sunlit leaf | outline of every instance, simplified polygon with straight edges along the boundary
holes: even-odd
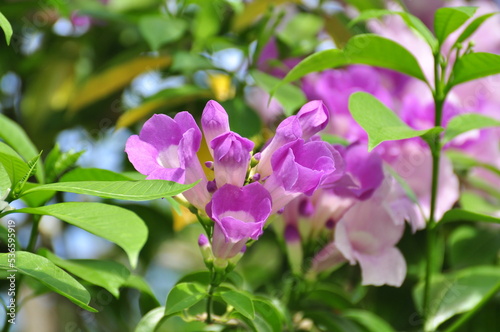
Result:
[[[165,315],[169,315],[174,314],[183,310],[189,308],[197,303],[203,299],[207,296],[206,289],[195,283],[182,283],[176,285],[170,292],[168,295],[166,304]]]
[[[283,4],[288,2],[297,3],[301,0],[256,0],[245,4],[245,9],[238,15],[234,17],[232,26],[235,31],[239,31],[244,29],[251,25],[258,17],[266,12],[270,6]]]
[[[434,28],[435,34],[438,40],[440,45],[444,42],[446,38],[468,20],[474,14],[478,7],[443,7],[445,8],[440,8],[435,12],[434,23]]]
[[[134,213],[126,209],[116,206],[101,203],[87,202],[67,202],[32,208],[24,208],[11,211],[9,213],[28,213],[38,215],[49,215],[60,219],[71,224],[114,243],[121,247],[128,255],[130,263],[133,269],[137,265],[138,255],[147,240],[148,230],[143,221]]]
[[[427,319],[425,326],[425,331],[435,331],[438,326],[450,318],[457,314],[466,312],[472,309],[493,289],[500,287],[500,268],[497,266],[482,266],[464,269],[457,272],[444,275],[437,275],[431,280],[430,289],[429,310],[426,314]],[[414,293],[414,297],[417,307],[422,311],[422,298],[424,285],[421,283],[416,286]]]
[[[444,144],[457,136],[468,131],[472,130],[485,128],[492,127],[496,127],[500,126],[500,121],[490,117],[479,114],[473,113],[466,114],[462,114],[452,118],[447,125],[444,134],[442,143]]]
[[[61,177],[60,182],[88,181],[125,181],[132,180],[132,178],[109,170],[94,168],[77,168],[65,174]]]
[[[0,113],[0,138],[18,153],[22,157],[27,161],[39,155],[39,151],[32,142],[24,130],[20,125],[8,118],[4,115]],[[44,181],[44,170],[40,159],[39,166],[36,171],[37,180],[43,183]]]
[[[500,218],[495,217],[483,214],[456,208],[449,210],[445,213],[441,219],[440,223],[452,222],[463,221],[480,222],[493,223],[500,223]]]
[[[4,143],[0,141],[0,162],[9,176],[12,184],[17,184],[29,170],[28,166],[24,161],[14,150]]]
[[[171,57],[154,57],[140,56],[110,68],[92,76],[80,87],[77,90],[69,105],[70,111],[76,111],[93,103],[123,88],[128,84],[138,75],[144,72],[161,69],[167,67],[171,64]]]
[[[104,288],[110,292],[114,296],[118,298],[120,293],[119,288],[123,286],[130,275],[130,271],[126,267],[119,263],[114,261],[110,261],[86,259],[79,259],[65,260],[55,255],[46,249],[41,249],[38,254],[48,259],[55,264],[76,276],[90,283]]]
[[[388,323],[378,316],[371,312],[366,310],[354,309],[350,309],[345,311],[344,311],[342,315],[358,323],[364,327],[370,332],[396,332]]]
[[[222,299],[228,304],[232,306],[238,312],[249,319],[255,319],[255,309],[252,300],[248,295],[243,292],[239,291],[229,291],[221,293]]]
[[[9,46],[13,32],[12,27],[6,17],[0,12],[0,28],[4,31],[6,42]]]
[[[139,29],[153,51],[154,50],[158,50],[163,45],[177,40],[181,38],[187,28],[187,22],[181,19],[164,15],[145,15],[140,18],[138,25]]]
[[[11,182],[9,175],[1,162],[0,163],[0,203],[4,197],[8,194],[11,188],[12,183]]]
[[[399,140],[428,135],[441,130],[440,128],[432,128],[428,130],[416,130],[410,127],[406,124],[391,110],[376,98],[370,94],[363,92],[358,92],[351,95],[349,102],[349,109],[353,117],[360,126],[367,132],[369,140],[367,149],[371,150],[384,141]]]
[[[483,77],[498,74],[500,73],[500,55],[488,53],[470,53],[459,58],[454,68],[453,74],[447,88],[448,89],[456,85]]]
[[[10,258],[8,254],[0,254],[0,269],[7,270],[16,270],[22,274],[33,278],[57,293],[65,297],[82,308],[92,312],[98,311],[88,305],[91,298],[89,293],[85,288],[66,272],[55,265],[47,259],[38,255],[23,251],[17,251],[16,256],[15,265],[11,265],[8,260]]]
[[[142,317],[135,329],[134,332],[155,332],[158,324],[163,317],[164,317],[165,307],[159,307],[152,310]]]
[[[139,180],[137,181],[87,181],[63,182],[41,185],[24,191],[23,194],[39,191],[61,191],[79,194],[91,195],[106,198],[139,201],[151,200],[168,196],[174,196],[191,188],[196,184],[181,184],[164,180]]]
[[[487,20],[487,19],[499,13],[489,13],[480,16],[474,19],[464,30],[460,35],[457,40],[457,43],[461,43],[463,42],[473,34],[474,34],[479,27]]]

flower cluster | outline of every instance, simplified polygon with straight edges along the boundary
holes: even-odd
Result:
[[[213,222],[213,231],[209,231],[210,239],[202,235],[199,241],[202,252],[211,251],[215,259],[227,261],[245,250],[246,243],[250,240],[257,240],[262,234],[269,216],[274,213],[281,212],[289,202],[302,195],[310,196],[321,187],[331,187],[344,176],[344,163],[340,153],[335,147],[319,139],[315,134],[324,129],[329,120],[329,112],[321,101],[312,101],[303,106],[297,114],[284,120],[279,126],[274,137],[263,150],[252,155],[255,143],[230,130],[227,112],[216,101],[208,101],[201,118],[201,131],[192,116],[186,112],[180,112],[173,118],[160,114],[155,115],[145,123],[139,135],[131,136],[126,145],[126,153],[135,168],[149,179],[160,179],[184,183],[200,182],[184,194],[185,198],[200,211],[204,212]],[[204,164],[209,170],[207,177],[197,156],[202,141],[202,131],[213,160]],[[257,162],[252,168],[251,161]]]

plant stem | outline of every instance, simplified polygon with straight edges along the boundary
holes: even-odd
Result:
[[[34,214],[33,219],[33,223],[32,227],[28,244],[26,248],[26,251],[31,252],[33,252],[35,248],[38,236],[38,231],[40,219],[40,216]]]
[[[498,283],[497,283],[495,287],[487,293],[477,305],[471,310],[464,314],[458,319],[448,328],[443,332],[453,332],[455,331],[465,323],[491,299],[496,293],[500,291],[500,282]]]
[[[208,296],[206,309],[207,315],[206,323],[211,325],[212,321],[212,317],[211,315],[212,311],[213,295],[215,289],[218,287],[214,284],[215,274],[213,271],[211,272],[212,276],[211,281],[208,290]]]
[[[433,259],[434,247],[436,236],[435,226],[436,222],[435,212],[437,203],[437,197],[439,178],[439,169],[441,150],[441,141],[440,136],[438,133],[434,139],[428,142],[432,156],[432,174],[431,191],[430,214],[426,229],[426,267],[424,284],[423,305],[423,312],[424,320],[426,320],[428,315],[429,309],[430,287],[433,265]],[[436,127],[441,126],[443,107],[446,96],[444,89],[445,83],[443,79],[444,70],[440,71],[440,53],[434,54],[434,80],[435,84],[433,93],[435,108],[435,118],[434,124]]]

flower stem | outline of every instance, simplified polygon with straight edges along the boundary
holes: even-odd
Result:
[[[34,214],[33,219],[33,223],[32,227],[28,244],[26,248],[26,251],[31,252],[33,252],[35,248],[38,236],[38,231],[40,219],[40,216]]]
[[[213,294],[216,288],[217,287],[212,284],[210,284],[208,290],[208,296],[206,309],[207,315],[206,323],[209,324],[213,323],[212,322],[212,317],[211,317],[213,298]]]

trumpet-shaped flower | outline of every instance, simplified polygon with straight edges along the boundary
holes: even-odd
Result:
[[[231,258],[238,254],[243,248],[249,239],[257,240],[263,232],[263,228],[267,219],[271,212],[271,195],[260,183],[256,182],[240,188],[231,184],[227,184],[219,188],[214,194],[211,201],[206,208],[207,214],[215,221],[212,243],[212,247],[215,257],[225,259]]]
[[[130,161],[140,173],[147,175],[147,179],[160,179],[184,183],[191,183],[201,180],[196,186],[184,193],[185,197],[194,205],[199,208],[203,208],[210,199],[209,193],[206,189],[207,181],[196,154],[199,149],[201,141],[201,132],[193,117],[188,112],[180,112],[173,119],[163,114],[156,114],[145,123],[139,135],[133,135],[127,141],[125,150]]]
[[[222,134],[229,132],[229,123],[228,116],[226,112],[222,106],[217,102],[211,99],[206,105],[203,111],[201,119],[201,123],[206,142],[213,157],[213,150],[211,146],[211,141],[216,137]]]
[[[253,142],[233,132],[228,132],[213,139],[210,144],[214,155],[214,168],[216,184],[220,187],[227,183],[230,184],[241,187],[244,183],[250,160],[250,154],[254,146]]]

